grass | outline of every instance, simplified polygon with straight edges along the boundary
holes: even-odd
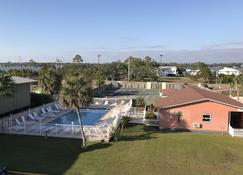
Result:
[[[80,150],[80,140],[50,138],[46,139],[42,137],[20,136],[0,135],[0,164],[6,165],[9,170],[20,171],[32,173],[53,174],[81,174],[90,175],[125,174],[132,175],[136,174],[145,175],[149,174],[154,175],[164,174],[177,175],[197,175],[201,174],[214,175],[229,175],[242,174],[243,170],[242,161],[243,163],[243,139],[239,138],[232,138],[229,136],[223,136],[216,134],[205,134],[185,132],[172,133],[158,132],[157,130],[141,126],[131,126],[126,129],[121,141],[108,143],[90,143],[86,151]]]

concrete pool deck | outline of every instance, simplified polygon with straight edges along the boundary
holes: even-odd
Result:
[[[118,105],[114,107],[109,110],[105,115],[101,117],[99,121],[105,121],[106,120],[114,117],[114,115],[120,111],[121,111],[121,107],[122,106]]]

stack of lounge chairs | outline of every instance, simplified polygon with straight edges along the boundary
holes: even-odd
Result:
[[[10,130],[19,131],[24,130],[26,127],[26,125],[32,125],[37,122],[38,122],[47,117],[51,117],[58,116],[56,115],[64,110],[60,105],[60,104],[57,103],[53,105],[55,106],[50,106],[41,108],[40,113],[34,112],[29,112],[29,113],[25,115],[21,115],[21,116],[14,119],[14,126],[9,127]]]

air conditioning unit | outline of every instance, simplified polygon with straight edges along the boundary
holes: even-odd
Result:
[[[193,127],[196,128],[201,128],[201,124],[199,123],[193,123]]]

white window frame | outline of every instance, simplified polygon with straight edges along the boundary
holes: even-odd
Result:
[[[207,113],[203,113],[205,114],[202,114],[202,122],[209,123],[212,121],[212,115]],[[204,116],[209,116],[208,120],[209,118],[209,121],[204,121]]]

